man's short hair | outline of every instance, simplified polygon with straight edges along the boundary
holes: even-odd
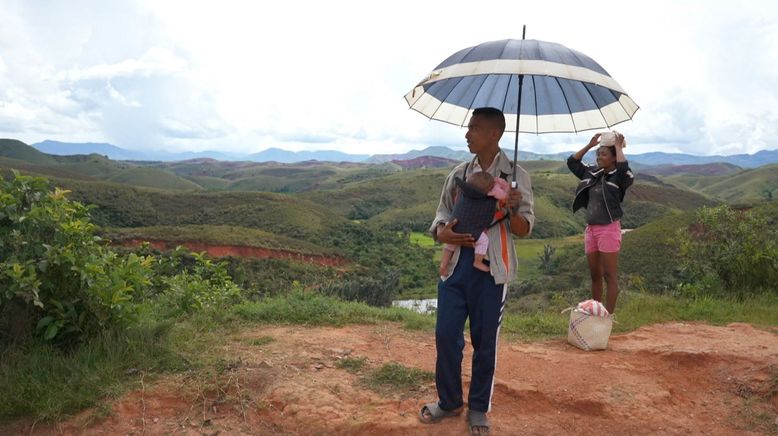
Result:
[[[494,123],[495,127],[504,133],[506,124],[505,119],[503,112],[499,109],[491,107],[482,107],[476,108],[473,112],[473,116],[480,116],[489,120]]]

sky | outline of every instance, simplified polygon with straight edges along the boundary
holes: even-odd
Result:
[[[514,1],[465,2],[455,1],[316,1],[286,0],[282,2],[164,0],[91,1],[0,0],[0,137],[19,139],[29,144],[48,139],[69,142],[106,142],[131,150],[257,152],[272,147],[290,150],[337,150],[354,154],[400,153],[435,145],[465,150],[465,129],[428,119],[408,107],[403,96],[450,54],[482,42],[521,37],[522,25],[527,24],[527,38],[555,42],[587,54],[603,66],[641,108],[632,120],[614,127],[628,138],[627,154],[660,151],[702,155],[752,153],[764,149],[778,149],[778,1],[539,1],[534,3]],[[594,132],[573,134],[520,134],[520,149],[543,153],[579,150]],[[507,133],[500,145],[513,148],[513,133]]]

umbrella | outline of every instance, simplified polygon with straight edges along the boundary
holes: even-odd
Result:
[[[458,51],[440,64],[405,96],[409,107],[430,118],[462,126],[468,123],[474,109],[480,107],[494,107],[502,110],[506,119],[506,131],[516,132],[514,152],[514,181],[518,147],[518,133],[576,132],[609,127],[631,119],[638,107],[615,80],[596,62],[586,55],[556,43],[543,41],[506,39],[484,43]]]

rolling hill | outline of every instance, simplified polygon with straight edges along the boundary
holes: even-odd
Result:
[[[684,174],[708,176],[724,176],[732,174],[742,170],[744,168],[728,163],[717,162],[719,163],[684,165],[663,165],[646,167],[642,172],[654,175],[665,176],[679,175]]]
[[[701,191],[706,194],[726,202],[737,204],[763,200],[773,200],[778,198],[778,164],[774,164],[746,170],[724,177],[704,187]]]

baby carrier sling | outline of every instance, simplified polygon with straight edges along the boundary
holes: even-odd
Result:
[[[452,215],[460,221],[454,226],[453,230],[459,233],[468,233],[477,239],[482,232],[500,223],[509,217],[511,213],[506,213],[498,212],[499,217],[495,217],[495,208],[496,200],[477,190],[467,183],[467,173],[470,162],[467,162],[464,168],[461,179],[455,176],[455,181],[460,191],[456,197],[455,206]],[[507,182],[509,174],[503,173],[501,170],[499,177]]]

